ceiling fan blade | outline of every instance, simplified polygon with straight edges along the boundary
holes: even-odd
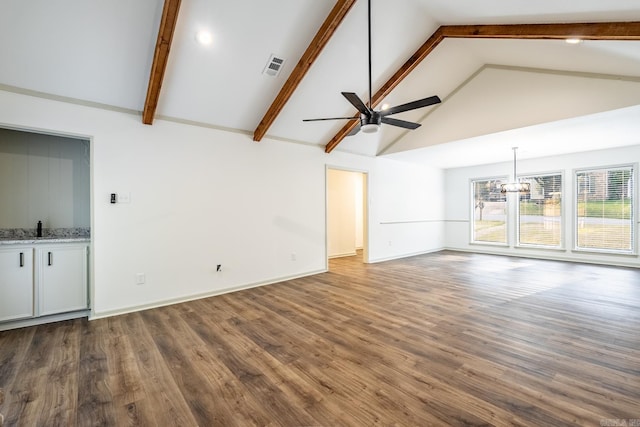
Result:
[[[380,111],[381,116],[386,116],[420,108],[436,104],[442,102],[438,96],[432,96],[427,98],[422,99],[411,102]]]
[[[357,134],[360,130],[361,126],[359,122],[347,135],[348,136],[353,136]]]
[[[371,111],[357,95],[357,94],[350,92],[341,92],[344,97],[356,108],[359,112],[368,116],[371,114]]]
[[[358,117],[335,117],[331,118],[323,118],[307,119],[303,119],[304,122],[317,121],[339,120],[357,120],[360,118]]]
[[[382,117],[380,122],[387,124],[403,128],[410,129],[415,129],[421,126],[421,124],[402,120],[397,119],[388,117]]]

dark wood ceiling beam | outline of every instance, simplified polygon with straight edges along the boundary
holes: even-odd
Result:
[[[254,132],[253,141],[260,141],[264,136],[294,92],[297,87],[311,67],[335,32],[337,28],[357,0],[338,0],[299,61],[264,116]]]
[[[159,98],[167,63],[172,40],[176,25],[181,2],[181,0],[165,0],[154,55],[143,113],[143,123],[152,125]]]
[[[473,25],[445,26],[441,27],[444,37],[459,38],[521,39],[564,39],[574,37],[586,40],[640,40],[640,22],[605,22],[601,23],[571,23],[549,24],[522,24],[500,25]]]
[[[377,106],[387,95],[437,47],[440,42],[447,38],[480,38],[503,39],[564,39],[574,37],[587,40],[640,40],[640,22],[604,22],[600,23],[535,24],[489,25],[475,25],[441,26],[433,34],[372,97],[373,107]],[[351,121],[344,126],[337,133],[325,146],[325,152],[330,153],[348,134],[357,125],[357,121]]]

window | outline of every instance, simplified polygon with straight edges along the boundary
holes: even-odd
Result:
[[[500,185],[505,181],[501,179],[472,180],[472,188],[474,212],[472,226],[472,242],[500,243],[507,244],[507,199],[505,195],[500,192]]]
[[[528,182],[530,186],[530,193],[519,193],[518,220],[518,244],[560,248],[562,244],[562,174],[549,174],[523,177],[519,178],[521,182]]]
[[[634,253],[634,242],[633,182],[634,171],[632,166],[584,170],[576,172],[576,248],[580,249],[624,253]]]

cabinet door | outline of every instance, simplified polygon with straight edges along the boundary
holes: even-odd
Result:
[[[19,249],[14,248],[10,249],[0,249],[0,321],[5,321],[33,317],[34,313],[33,252],[33,248],[27,248]]]
[[[43,247],[39,249],[40,272],[39,315],[46,315],[73,311],[86,309],[88,305],[87,290],[87,246],[71,245],[69,246],[59,246]]]

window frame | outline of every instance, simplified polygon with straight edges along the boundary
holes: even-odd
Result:
[[[572,229],[573,235],[573,252],[589,253],[605,255],[630,256],[638,256],[638,246],[637,241],[639,220],[638,219],[638,194],[637,185],[638,163],[625,163],[624,164],[593,166],[573,169],[573,218],[572,216],[573,225]],[[631,194],[632,199],[631,204],[631,216],[630,220],[631,230],[631,235],[630,240],[631,246],[631,250],[610,249],[578,247],[578,228],[579,224],[578,211],[579,184],[578,175],[580,173],[599,171],[606,171],[607,173],[611,171],[628,169],[631,168],[632,189]],[[592,185],[590,180],[589,184],[590,194]]]
[[[482,177],[469,179],[469,195],[468,199],[470,204],[469,238],[469,244],[476,245],[482,245],[498,247],[510,247],[510,235],[509,230],[510,222],[509,218],[510,218],[509,200],[508,193],[505,197],[505,242],[493,242],[489,241],[475,240],[475,188],[474,183],[481,181],[499,181],[503,183],[508,182],[508,176],[504,175],[495,175],[497,176]]]
[[[553,171],[535,173],[519,174],[517,178],[519,182],[524,179],[538,177],[554,176],[559,175],[561,180],[560,188],[561,190],[560,213],[560,241],[558,245],[550,245],[526,243],[522,243],[520,240],[520,195],[518,194],[516,198],[515,221],[515,248],[534,249],[557,250],[565,250],[566,218],[566,189],[567,185],[564,171],[555,170]]]

